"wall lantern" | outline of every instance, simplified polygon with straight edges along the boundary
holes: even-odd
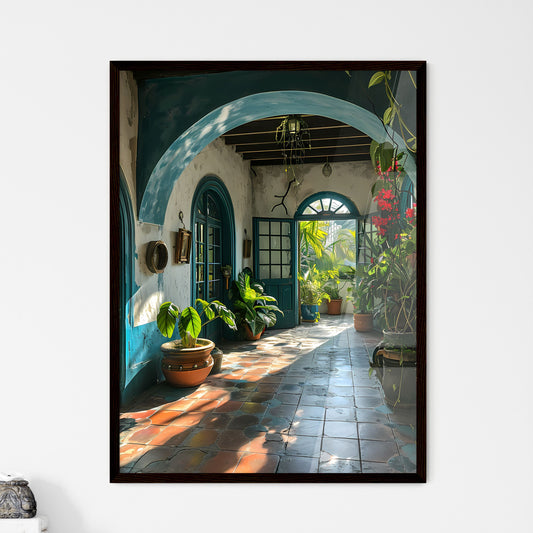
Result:
[[[287,126],[289,134],[295,135],[299,133],[300,132],[301,124],[300,119],[297,117],[290,117],[287,122]]]

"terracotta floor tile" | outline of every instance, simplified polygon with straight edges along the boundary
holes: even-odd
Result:
[[[279,456],[254,453],[246,453],[241,459],[235,470],[235,473],[275,473],[279,462]]]
[[[131,464],[131,465],[145,453],[145,449],[144,445],[138,445],[128,444],[120,447],[120,467],[125,467]]]
[[[239,402],[230,400],[224,403],[219,404],[215,409],[215,412],[231,412],[239,410],[242,406],[244,402]]]
[[[217,400],[207,399],[202,398],[194,401],[188,411],[199,412],[209,412],[214,410],[221,402]]]
[[[183,443],[186,438],[191,435],[194,430],[193,428],[185,426],[168,426],[163,429],[160,433],[153,438],[150,444],[155,446],[156,445],[177,446]]]
[[[240,415],[233,418],[230,422],[228,426],[229,429],[245,429],[246,427],[253,426],[258,424],[260,418],[254,415],[244,414],[245,415]]]
[[[166,410],[162,410],[164,411],[159,411],[151,416],[151,420],[152,424],[157,425],[166,425],[170,424],[179,417],[183,415],[183,411]]]
[[[165,428],[162,426],[148,426],[134,433],[128,438],[128,444],[146,444],[150,442],[155,436],[161,432]]]
[[[268,454],[281,455],[285,452],[286,440],[271,440],[267,438],[267,434],[259,434],[258,436],[250,440],[249,443],[246,447],[246,451],[255,453]]]
[[[166,472],[179,473],[185,473],[197,471],[201,463],[208,458],[207,452],[195,449],[181,449],[169,461],[167,467]]]
[[[276,392],[278,389],[278,384],[276,383],[262,383],[257,386],[257,392],[267,392],[265,393]]]
[[[161,446],[157,446],[146,450],[146,451],[133,466],[132,472],[138,472],[143,471],[148,468],[154,463],[165,463],[162,469],[166,468],[166,462],[176,454],[177,448]]]
[[[297,409],[297,405],[283,404],[276,407],[271,407],[266,414],[271,416],[288,418],[291,419],[293,418]]]
[[[130,418],[135,420],[139,420],[144,419],[149,417],[156,412],[156,409],[149,409],[151,410],[147,410],[136,412],[125,413],[120,416],[121,419]]]
[[[260,404],[262,403],[250,402],[244,402],[240,410],[242,412],[248,414],[261,414],[265,412],[267,408],[266,405]]]
[[[202,420],[200,425],[205,428],[212,429],[222,429],[226,427],[231,419],[230,415],[223,413],[206,413],[205,417]]]
[[[209,447],[214,444],[217,439],[219,435],[218,431],[214,429],[201,429],[193,431],[183,443],[186,446],[197,448],[205,448]]]
[[[212,457],[205,460],[204,464],[201,467],[200,471],[204,473],[231,473],[234,471],[244,452],[226,451],[221,451]]]
[[[205,415],[204,413],[196,413],[193,412],[189,413],[184,413],[179,416],[172,421],[172,425],[181,426],[195,426],[199,424],[202,420]]]
[[[242,430],[231,429],[227,429],[219,434],[216,443],[221,450],[242,451],[249,445],[250,438],[246,436]]]

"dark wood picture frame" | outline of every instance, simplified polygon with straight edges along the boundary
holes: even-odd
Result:
[[[397,483],[422,483],[426,481],[426,239],[426,61],[420,61],[254,61],[250,62],[244,61],[110,61],[110,214],[110,396],[110,481],[115,483],[234,482],[300,483],[304,482]],[[120,266],[124,259],[122,242],[123,229],[120,214],[120,192],[121,188],[119,158],[119,85],[121,72],[132,72],[143,79],[181,75],[220,73],[245,70],[256,71],[355,71],[406,70],[416,72],[416,121],[417,149],[415,158],[417,179],[416,270],[417,291],[416,308],[417,317],[416,342],[416,473],[300,474],[239,474],[135,473],[121,472],[119,449],[121,392],[124,381],[124,369],[121,364],[125,341],[122,331],[124,297],[121,293],[123,283]],[[176,262],[190,262],[191,231],[179,230],[177,239]]]
[[[189,264],[190,260],[191,246],[192,232],[188,230],[180,228],[178,231],[176,243],[176,247],[175,262],[179,264],[185,263]]]

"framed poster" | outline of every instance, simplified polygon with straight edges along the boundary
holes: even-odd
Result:
[[[111,482],[425,482],[426,476],[426,299],[425,257],[426,223],[426,63],[421,61],[342,62],[115,62],[110,63],[111,79]],[[170,264],[162,274],[146,271],[137,251],[147,242],[168,239],[180,210],[190,221],[191,232],[179,230],[175,262],[191,264],[187,269]],[[168,345],[193,350],[210,347],[204,359],[169,359]],[[306,319],[292,328],[281,329],[283,314],[297,310]],[[251,254],[237,237],[256,220]],[[223,265],[232,267],[227,289],[222,273]]]

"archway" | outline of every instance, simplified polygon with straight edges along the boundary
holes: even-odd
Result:
[[[175,183],[183,171],[197,154],[211,142],[228,131],[247,122],[279,114],[315,114],[341,121],[358,129],[380,143],[387,139],[387,133],[378,117],[367,110],[350,102],[322,94],[302,91],[277,91],[251,95],[229,103],[216,109],[205,116],[186,131],[169,147],[152,172],[145,192],[142,199],[139,215],[141,221],[163,225],[168,200]],[[411,180],[416,184],[416,164],[412,157],[408,157],[404,167]],[[400,151],[405,148],[400,140],[399,145]]]

